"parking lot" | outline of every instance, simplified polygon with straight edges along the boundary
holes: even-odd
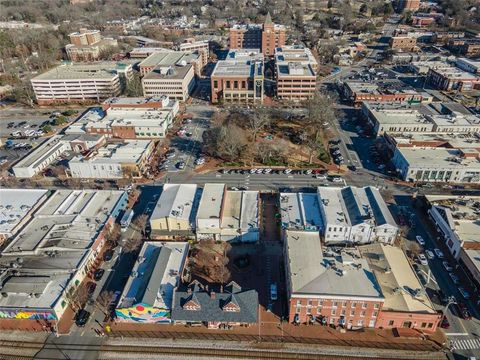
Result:
[[[179,131],[173,137],[170,141],[170,147],[171,153],[163,163],[163,169],[168,173],[174,173],[184,171],[192,171],[196,166],[194,161],[200,157],[202,146],[202,139],[203,133],[210,125],[210,119],[213,114],[214,109],[208,106],[195,105],[187,107],[187,113],[192,113],[191,121],[184,121]]]

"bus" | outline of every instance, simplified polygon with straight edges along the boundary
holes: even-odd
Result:
[[[130,209],[126,210],[120,222],[122,232],[126,231],[129,226],[132,219],[134,215],[134,213],[133,209]]]

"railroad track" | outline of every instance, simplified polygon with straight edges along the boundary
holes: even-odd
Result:
[[[313,349],[309,352],[295,352],[291,349],[262,349],[200,348],[174,345],[162,346],[118,345],[59,344],[35,342],[0,341],[0,359],[11,360],[20,360],[31,359],[40,349],[47,350],[60,350],[64,353],[71,351],[81,351],[89,358],[87,353],[96,353],[98,359],[129,359],[146,354],[150,355],[167,356],[179,356],[183,358],[189,356],[193,358],[220,358],[241,359],[306,360],[392,360],[392,355],[374,355],[370,356],[363,354],[321,354]],[[395,358],[400,360],[441,359],[447,359],[442,352],[419,354],[415,352],[405,353],[397,352]]]

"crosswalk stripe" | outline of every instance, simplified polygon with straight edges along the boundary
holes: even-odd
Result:
[[[460,340],[456,340],[452,341],[452,348],[455,349],[467,350],[468,349],[480,349],[480,340],[478,339],[464,339]]]

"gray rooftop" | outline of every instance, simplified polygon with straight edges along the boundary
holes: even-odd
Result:
[[[319,234],[316,232],[288,231],[286,233],[286,247],[290,270],[291,295],[318,296],[336,298],[346,297],[350,298],[382,300],[383,297],[378,283],[366,260],[361,257],[358,251],[354,249],[326,248],[322,250]]]
[[[150,219],[157,219],[170,217],[188,220],[192,218],[192,208],[193,210],[197,191],[197,184],[165,184]]]

